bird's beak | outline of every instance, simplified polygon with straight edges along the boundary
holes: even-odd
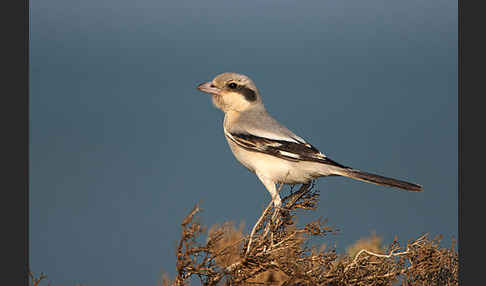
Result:
[[[213,82],[207,82],[201,84],[196,88],[202,91],[207,93],[212,94],[218,95],[220,93],[221,89],[218,88],[211,83]]]

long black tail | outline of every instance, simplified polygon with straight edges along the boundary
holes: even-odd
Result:
[[[409,191],[418,192],[422,192],[423,188],[422,186],[404,181],[386,177],[349,168],[341,168],[335,172],[339,175],[370,183],[373,183],[379,185],[394,187],[402,189]]]

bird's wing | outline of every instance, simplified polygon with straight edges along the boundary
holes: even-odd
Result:
[[[225,130],[225,134],[232,142],[245,149],[251,151],[263,153],[274,156],[291,161],[312,161],[344,168],[346,167],[330,159],[310,144],[304,141],[284,140],[263,137],[244,132],[229,132]]]
[[[289,141],[296,143],[306,143],[304,139],[298,136],[276,120],[264,110],[258,109],[251,109],[241,113],[238,117],[225,127],[230,133],[246,133],[260,137],[277,140]]]

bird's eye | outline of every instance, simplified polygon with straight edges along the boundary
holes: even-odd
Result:
[[[236,89],[237,88],[237,84],[233,82],[232,82],[227,85],[230,89]]]

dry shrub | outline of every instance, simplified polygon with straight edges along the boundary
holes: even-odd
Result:
[[[404,247],[400,246],[397,238],[387,247],[382,247],[382,238],[373,233],[368,237],[360,239],[342,254],[336,253],[336,247],[328,247],[324,244],[319,248],[310,244],[311,237],[324,237],[337,231],[333,228],[327,225],[327,221],[320,218],[302,226],[296,224],[297,210],[314,210],[318,202],[319,194],[312,185],[304,185],[295,192],[292,187],[289,194],[282,199],[284,209],[275,211],[271,202],[265,209],[249,234],[244,234],[242,224],[237,229],[231,221],[209,228],[207,239],[203,243],[202,234],[206,233],[206,227],[201,225],[198,215],[200,210],[197,204],[181,223],[182,233],[176,252],[177,259],[176,263],[177,275],[172,281],[167,274],[163,274],[160,281],[161,286],[189,285],[191,278],[198,277],[202,285],[326,285],[330,286],[353,285],[369,286],[396,285],[400,282],[402,286],[417,285],[458,285],[458,254],[455,250],[455,240],[449,248],[440,248],[441,236],[430,241],[426,234],[409,241]],[[38,286],[48,277],[42,273],[37,276],[29,272],[29,286]]]
[[[215,225],[210,228],[208,232],[209,239],[214,238],[216,234],[222,233],[222,237],[214,242],[214,252],[223,252],[223,254],[215,258],[216,264],[221,267],[227,267],[236,262],[241,260],[240,251],[243,242],[244,236],[242,231],[244,226],[242,223],[238,229],[235,228],[233,222],[227,222],[221,225]]]
[[[357,241],[352,245],[346,248],[346,254],[351,257],[354,257],[360,250],[365,249],[372,252],[380,254],[384,254],[384,249],[382,245],[382,237],[378,236],[375,232],[371,232],[370,236],[362,238]]]
[[[220,225],[214,225],[209,229],[208,234],[210,237],[221,230],[224,236],[214,244],[214,249],[216,253],[225,250],[221,256],[217,256],[215,259],[216,264],[220,267],[225,268],[239,261],[241,261],[242,257],[240,252],[243,246],[244,238],[243,231],[244,225],[241,223],[238,229],[235,227],[233,222],[227,222]],[[270,284],[279,285],[278,281],[283,281],[286,275],[282,272],[278,270],[267,270],[248,280],[249,283],[256,284]]]
[[[319,195],[312,185],[304,185],[297,191],[290,190],[290,194],[283,198],[283,211],[276,212],[271,202],[266,208],[249,234],[244,234],[241,225],[237,230],[231,222],[213,226],[209,231],[205,243],[201,242],[201,234],[205,233],[205,228],[200,224],[197,214],[200,210],[197,204],[182,223],[182,236],[177,249],[177,274],[174,281],[165,280],[167,285],[189,285],[190,277],[198,277],[202,285],[392,285],[399,282],[403,285],[458,285],[458,255],[454,248],[454,243],[449,249],[439,248],[440,238],[430,240],[424,235],[410,241],[402,248],[396,238],[387,248],[381,246],[383,240],[375,234],[358,241],[343,254],[337,254],[335,247],[323,247],[319,249],[309,243],[311,237],[323,237],[336,231],[327,224],[326,220],[318,219],[303,226],[298,226],[295,222],[298,210],[315,210]]]

